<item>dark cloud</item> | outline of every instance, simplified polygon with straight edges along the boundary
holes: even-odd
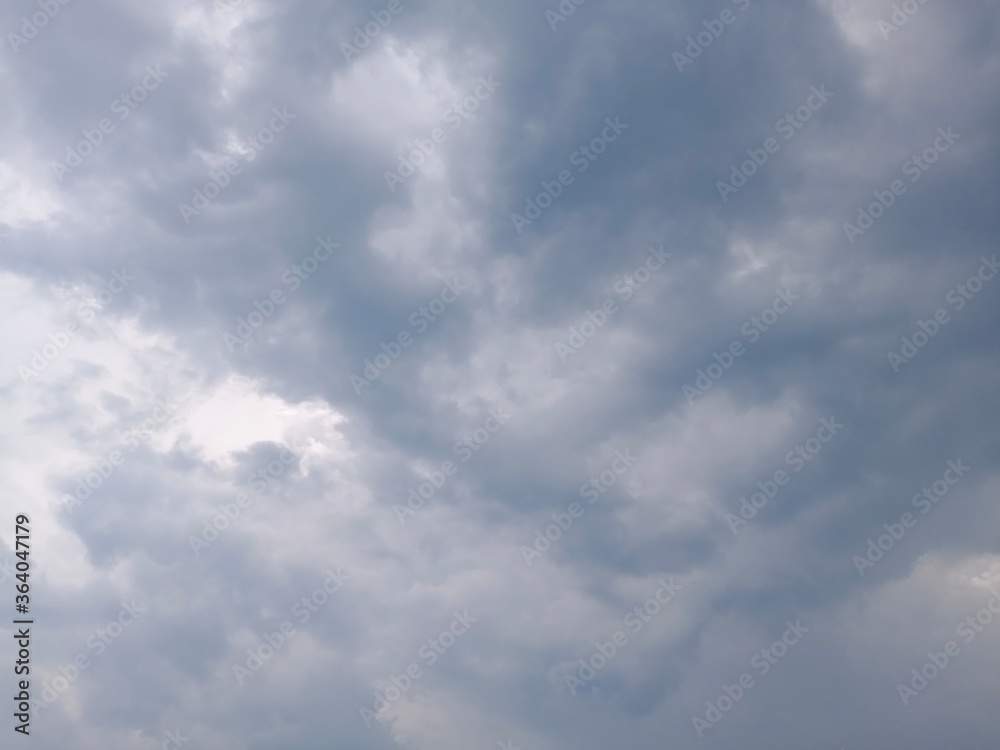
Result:
[[[0,109],[8,135],[0,152],[0,284],[5,307],[4,509],[33,516],[34,698],[82,653],[94,661],[31,720],[37,747],[161,748],[178,731],[195,747],[498,747],[698,746],[984,748],[998,728],[989,700],[999,626],[989,623],[967,643],[957,629],[1000,589],[995,503],[997,280],[968,283],[996,252],[997,10],[987,1],[954,8],[919,3],[904,25],[884,37],[893,4],[819,0],[794,7],[770,1],[475,4],[464,2],[119,2],[62,5],[25,45],[6,40],[0,72],[9,94]],[[962,650],[905,705],[897,688],[952,638]],[[811,629],[763,675],[751,660],[799,619]],[[629,637],[574,695],[566,679],[622,628]],[[634,633],[626,617],[670,577],[683,589]],[[134,598],[149,606],[101,651],[87,643]],[[700,738],[691,717],[706,717],[746,671],[756,682]],[[918,499],[959,458],[972,468],[924,513]],[[844,232],[892,183],[905,186],[861,235]],[[124,457],[77,506],[65,500],[117,450]],[[636,457],[593,502],[587,491],[623,450]],[[448,646],[421,652],[466,610],[478,620]],[[4,9],[0,29],[18,31],[45,3]],[[97,295],[126,263],[137,278],[108,302]],[[751,515],[742,504],[781,472],[789,478]],[[456,121],[454,109],[486,78],[500,84]],[[881,551],[879,538],[908,511],[916,522]],[[845,427],[816,451],[808,442],[831,417]],[[120,97],[145,84],[146,96],[122,119]],[[392,190],[386,180],[403,160],[419,166]],[[929,158],[923,154],[948,127],[959,137]],[[320,238],[340,247],[308,271]],[[650,247],[671,256],[645,280]],[[159,401],[177,405],[177,415],[149,423]],[[59,180],[68,149],[89,153]],[[344,573],[344,586],[316,599],[330,575]],[[492,409],[511,415],[497,431],[484,427]],[[142,81],[157,64],[168,74],[153,87]],[[368,728],[360,709],[387,704]],[[703,50],[678,70],[692,37]],[[577,8],[553,28],[545,12]],[[59,336],[72,321],[85,325],[61,346]],[[948,319],[920,340],[940,308]],[[8,534],[0,562],[16,560]],[[772,317],[781,293],[795,302]],[[446,283],[465,288],[448,302]]]

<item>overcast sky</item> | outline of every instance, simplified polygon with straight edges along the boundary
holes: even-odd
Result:
[[[3,746],[120,750],[390,750],[677,748],[764,750],[995,750],[1000,732],[1000,463],[998,457],[1000,10],[996,1],[722,0],[314,0],[13,0],[0,11],[0,329],[1,637],[15,645],[15,516],[30,517],[31,736],[17,736],[8,696]],[[2,650],[5,695],[15,694],[16,645]]]

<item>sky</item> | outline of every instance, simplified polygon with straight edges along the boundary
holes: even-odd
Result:
[[[1000,7],[996,1],[556,0],[497,2],[462,0],[16,0],[0,9],[0,394],[0,594],[5,747],[226,750],[553,750],[615,747],[766,750],[994,750],[1000,731],[1000,581],[998,424]]]

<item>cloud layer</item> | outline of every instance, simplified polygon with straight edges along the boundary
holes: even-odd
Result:
[[[39,748],[511,748],[700,747],[980,750],[1000,733],[996,710],[1000,599],[998,416],[997,142],[1000,17],[995,3],[721,0],[507,3],[413,0],[347,2],[40,0],[1,10],[4,145],[0,147],[2,356],[3,601],[16,596],[15,515],[31,517],[32,745]]]

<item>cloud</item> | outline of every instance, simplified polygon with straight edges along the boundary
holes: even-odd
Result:
[[[0,417],[7,531],[0,535],[0,590],[7,602],[17,595],[15,515],[30,517],[31,609],[31,732],[40,747],[158,748],[185,736],[190,747],[313,747],[337,741],[355,748],[637,746],[846,747],[976,748],[998,729],[990,699],[999,629],[985,624],[970,642],[957,628],[986,608],[997,585],[996,289],[954,295],[996,255],[996,7],[983,1],[961,7],[823,0],[790,7],[768,0],[512,4],[172,0],[166,3],[30,4],[0,11],[0,30],[32,38],[2,53],[4,146],[0,147]],[[898,688],[952,639],[962,650],[905,704]],[[972,467],[925,516],[912,502],[952,461]],[[906,512],[920,516],[861,576],[858,557]],[[632,632],[627,620],[666,580],[680,585],[676,598]],[[432,661],[420,651],[448,631],[457,611],[477,619]],[[810,630],[766,670],[756,663],[799,620]],[[577,673],[623,627],[628,641],[586,680]],[[393,685],[402,693],[367,723],[361,712]],[[913,337],[942,308],[949,320],[921,345]],[[147,608],[126,627],[118,617],[133,599]],[[397,511],[420,486],[433,487],[407,515]],[[701,50],[680,71],[673,54],[692,44]],[[330,570],[348,578],[320,604]],[[822,441],[822,419],[844,427]]]

